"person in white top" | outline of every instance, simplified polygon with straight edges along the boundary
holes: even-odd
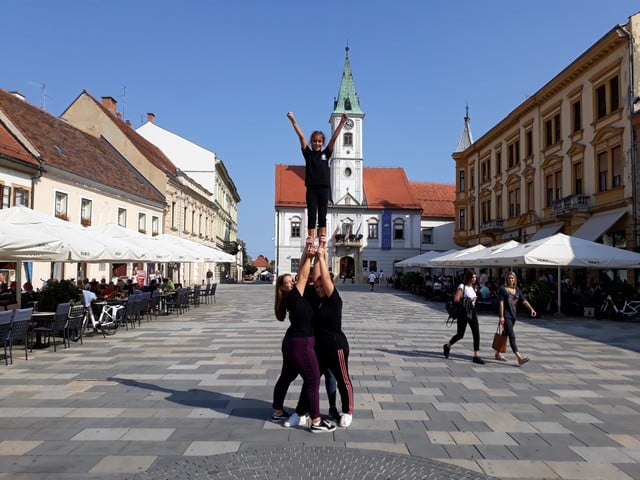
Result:
[[[448,358],[452,346],[464,337],[467,325],[471,328],[473,339],[473,349],[474,351],[472,361],[478,364],[485,364],[484,360],[480,357],[479,347],[480,341],[479,324],[475,309],[475,304],[477,297],[476,291],[477,281],[476,273],[472,270],[466,270],[464,278],[464,282],[459,285],[454,295],[453,302],[462,302],[466,313],[457,318],[457,333],[452,337],[448,343],[443,345],[444,356]]]
[[[370,291],[373,291],[376,279],[376,275],[372,270],[368,276],[368,281],[370,285]]]

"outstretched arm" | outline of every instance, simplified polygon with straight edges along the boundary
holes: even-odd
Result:
[[[317,261],[318,266],[321,278],[322,285],[327,297],[331,296],[333,292],[335,287],[330,275],[327,262],[327,251],[326,247],[321,247],[323,248],[318,248]]]
[[[298,279],[295,285],[295,287],[301,295],[303,295],[307,284],[310,273],[311,265],[311,259],[315,254],[315,246],[309,245],[304,248],[300,261],[300,265],[298,273]]]
[[[330,151],[333,152],[334,145],[337,139],[337,138],[341,131],[344,124],[348,118],[347,114],[343,113],[341,117],[340,121],[333,133],[328,143],[326,148]]]
[[[301,147],[303,150],[307,147],[307,143],[303,133],[294,116],[293,112],[288,112],[287,115],[299,139]]]

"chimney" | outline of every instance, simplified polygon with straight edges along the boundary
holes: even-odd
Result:
[[[125,122],[130,128],[131,126],[131,122],[130,120],[126,120]]]
[[[150,123],[154,123],[155,118],[155,114],[150,112],[148,112],[147,115],[147,121]]]
[[[116,114],[116,109],[117,101],[112,97],[109,96],[100,97],[102,98],[102,105],[106,108],[112,113]]]
[[[17,91],[11,91],[10,94],[19,99],[23,101],[26,101],[26,97],[21,93]]]
[[[116,115],[118,119],[122,120],[122,113],[120,112],[115,112],[115,116]]]

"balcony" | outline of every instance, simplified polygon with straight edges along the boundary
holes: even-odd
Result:
[[[504,219],[495,219],[487,222],[481,225],[481,233],[490,235],[495,234],[499,234],[504,232]]]
[[[362,234],[355,235],[351,235],[347,237],[343,234],[335,234],[335,245],[338,246],[356,247],[360,247],[363,236]]]
[[[575,212],[587,212],[589,209],[589,204],[590,196],[586,195],[571,195],[556,201],[552,202],[552,212],[554,216],[563,215]]]

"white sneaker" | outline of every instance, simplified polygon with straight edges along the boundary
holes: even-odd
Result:
[[[342,427],[349,427],[352,422],[352,414],[343,413],[340,417],[339,425]]]
[[[300,425],[307,426],[311,418],[306,414],[301,416],[294,412],[287,420],[283,422],[284,427],[294,427]]]

